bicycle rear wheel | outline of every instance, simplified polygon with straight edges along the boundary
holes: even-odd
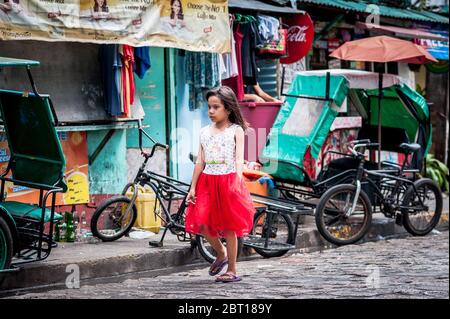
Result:
[[[345,245],[355,243],[364,237],[370,226],[372,218],[372,212],[370,200],[367,194],[362,189],[361,191],[354,210],[350,216],[347,216],[347,212],[352,208],[356,192],[356,186],[349,184],[344,184],[332,187],[328,191],[324,193],[320,200],[315,213],[316,225],[320,234],[328,241],[336,245]]]
[[[403,223],[406,230],[411,234],[415,236],[425,236],[435,228],[439,221],[442,213],[443,205],[442,193],[441,192],[438,185],[430,179],[423,178],[418,180],[414,183],[415,189],[411,186],[405,194],[402,205]]]
[[[127,234],[133,226],[137,217],[137,209],[134,204],[127,213],[127,209],[131,204],[131,200],[125,196],[116,196],[104,201],[97,209],[94,213],[91,222],[91,229],[94,236],[106,242],[116,240]]]
[[[268,212],[265,210],[255,212],[254,220],[254,224],[252,232],[244,241],[244,245],[251,247],[259,254],[265,258],[280,257],[287,253],[290,249],[295,248],[295,242],[294,225],[290,216],[279,212]]]

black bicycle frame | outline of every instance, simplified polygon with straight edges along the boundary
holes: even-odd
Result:
[[[362,179],[362,182],[367,181],[370,185],[375,191],[378,197],[383,205],[390,204],[388,200],[393,200],[399,193],[400,187],[405,184],[412,186],[415,193],[417,193],[417,190],[413,181],[405,178],[383,173],[383,171],[369,171],[364,169],[363,173],[367,176],[374,176],[391,180],[395,180],[396,182],[392,191],[389,192],[389,198],[386,197],[378,186],[376,182],[375,182],[369,178]],[[398,201],[398,199],[395,199],[397,202],[395,206],[392,207],[395,209],[399,209],[406,208],[401,205]],[[419,195],[420,205],[424,205]],[[379,210],[384,213],[382,209]]]

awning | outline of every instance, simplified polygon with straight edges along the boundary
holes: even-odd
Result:
[[[362,29],[368,29],[376,32],[382,34],[392,35],[405,38],[416,39],[427,39],[441,41],[447,41],[448,43],[448,38],[441,35],[412,28],[405,28],[393,26],[379,25],[361,22],[357,22],[355,27]]]
[[[276,13],[305,14],[305,11],[294,9],[290,7],[278,6],[268,4],[260,1],[254,0],[229,0],[228,3],[229,8],[235,8],[256,11],[271,12]]]
[[[324,78],[328,72],[332,76],[342,76],[348,81],[347,86],[352,89],[368,89],[366,90],[378,89],[379,85],[379,74],[374,72],[369,72],[360,70],[342,69],[331,69],[327,70],[301,71],[297,72],[296,75],[304,77],[311,76]],[[397,75],[389,74],[383,74],[383,88],[391,87],[401,83],[401,79]]]
[[[381,5],[377,5],[377,7],[381,16],[396,18],[401,19],[422,21],[449,24],[449,18],[432,12],[426,11],[420,11],[408,9],[403,9]],[[318,5],[332,7],[350,11],[362,12],[363,13],[367,13],[371,10],[368,10],[369,3],[341,0],[296,0],[300,3],[309,3],[314,5]]]

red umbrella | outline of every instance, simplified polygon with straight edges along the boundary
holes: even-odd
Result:
[[[355,61],[378,62],[382,63],[389,62],[398,62],[416,64],[424,64],[430,62],[439,62],[428,53],[426,49],[412,42],[385,36],[378,36],[347,42],[334,51],[330,56],[338,59]]]
[[[439,62],[428,53],[426,49],[410,41],[403,40],[385,36],[378,36],[347,42],[333,52],[330,56],[338,59],[354,61],[375,62],[383,63],[390,62],[397,62],[415,64],[423,64],[431,62]],[[379,82],[379,101],[378,124],[378,165],[381,169],[381,113],[383,91],[382,93],[383,73],[380,71]]]

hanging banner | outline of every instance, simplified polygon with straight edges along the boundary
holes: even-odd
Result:
[[[439,60],[444,60],[449,61],[449,40],[448,42],[449,34],[448,29],[445,28],[437,29],[425,24],[416,23],[412,26],[420,31],[424,31],[426,32],[435,34],[447,40],[441,41],[437,40],[427,39],[418,38],[414,40],[415,43],[420,45],[426,48],[429,53],[435,58]]]
[[[294,63],[300,60],[306,56],[311,48],[314,38],[314,27],[313,22],[310,16],[307,13],[299,15],[296,15],[290,18],[283,18],[283,22],[289,26],[287,40],[287,57],[281,58],[280,61],[283,64],[289,64]]]
[[[74,41],[78,42],[127,44],[133,46],[149,46],[178,48],[193,51],[199,51],[223,53],[230,51],[230,33],[227,0],[0,0],[0,40]]]

